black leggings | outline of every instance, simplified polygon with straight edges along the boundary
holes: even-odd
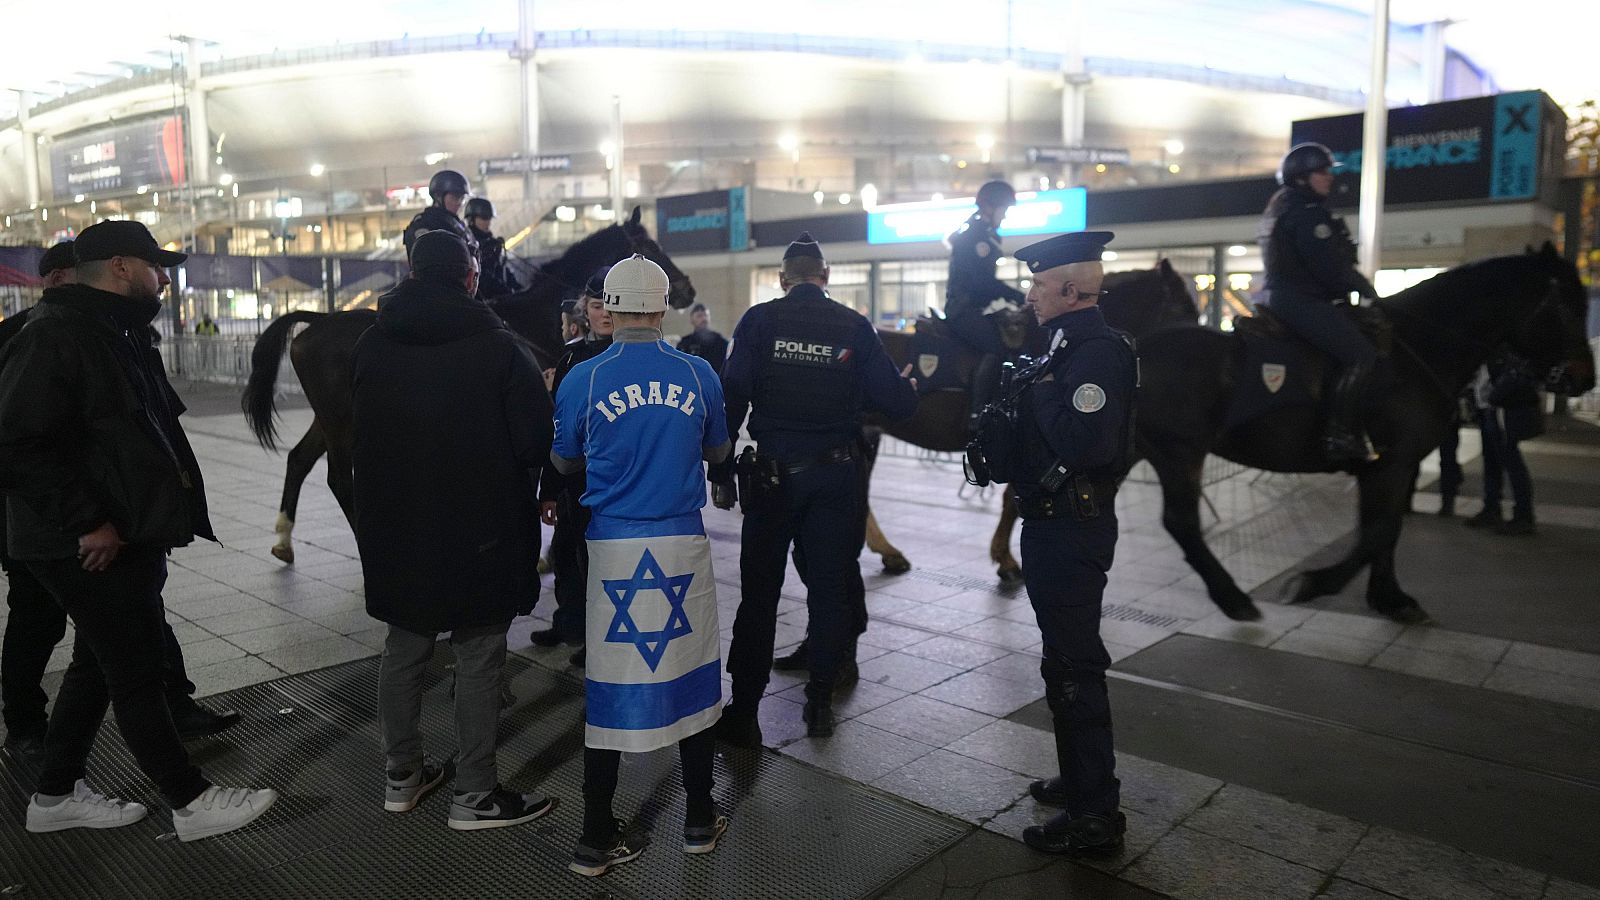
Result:
[[[614,839],[616,827],[612,804],[617,785],[621,751],[585,747],[584,792],[585,809],[582,843],[588,847],[604,848]],[[687,801],[686,826],[698,827],[712,824],[714,813],[712,798],[714,746],[713,729],[707,728],[678,742]]]

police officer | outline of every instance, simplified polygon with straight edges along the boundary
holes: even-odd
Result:
[[[453,170],[441,170],[431,177],[428,190],[432,203],[414,217],[403,232],[403,241],[409,262],[412,249],[418,235],[426,231],[443,230],[456,234],[468,243],[470,247],[476,247],[476,241],[466,225],[458,216],[470,192],[468,181],[461,173]]]
[[[1364,399],[1378,361],[1378,353],[1344,309],[1352,292],[1370,298],[1378,296],[1373,286],[1356,267],[1355,249],[1342,219],[1334,218],[1325,206],[1334,181],[1333,170],[1339,167],[1328,148],[1315,142],[1294,146],[1283,159],[1276,177],[1281,187],[1272,197],[1257,229],[1265,267],[1265,290],[1258,300],[1292,331],[1332,357],[1342,368],[1330,405],[1325,442],[1329,462],[1370,461],[1378,458],[1362,426]]]
[[[478,298],[488,300],[518,292],[523,288],[511,271],[505,253],[505,240],[492,234],[492,223],[495,217],[494,205],[485,197],[472,197],[465,202],[465,219],[472,236],[477,241],[480,266]]]
[[[1025,828],[1023,838],[1030,847],[1049,853],[1108,851],[1120,846],[1126,822],[1120,811],[1105,672],[1111,661],[1099,635],[1102,600],[1118,534],[1113,498],[1129,463],[1137,363],[1129,340],[1106,324],[1098,305],[1103,275],[1100,255],[1112,236],[1108,231],[1061,235],[1016,252],[1034,275],[1027,301],[1039,322],[1051,332],[1050,353],[1019,375],[1020,397],[1015,401],[1020,437],[1020,465],[1012,484],[1023,523],[1021,547],[1025,584],[1043,636],[1042,674],[1054,726],[1061,776],[1029,786],[1035,800],[1064,810],[1044,825]]]
[[[1007,307],[1016,308],[1025,300],[1022,292],[996,278],[995,269],[1002,250],[997,230],[1016,198],[1014,189],[1002,180],[983,184],[977,194],[977,210],[949,239],[951,250],[948,273],[945,315],[951,327],[959,337],[980,354],[980,362],[973,375],[970,396],[971,414],[974,418],[991,399],[998,384],[1001,360],[1008,352],[989,314]]]
[[[551,628],[532,632],[529,639],[535,646],[552,647],[563,642],[581,648],[568,660],[575,666],[584,666],[586,658],[583,651],[588,557],[584,536],[591,514],[579,501],[586,488],[584,473],[564,475],[550,466],[542,471],[539,496],[542,522],[553,527],[549,555],[557,606]],[[566,351],[555,367],[550,388],[554,393],[576,365],[597,356],[612,345],[614,325],[604,301],[604,283],[611,266],[603,266],[588,279],[582,299],[589,330],[585,335],[568,343]]]
[[[737,326],[723,376],[730,436],[736,434],[750,412],[749,430],[759,447],[739,460],[745,514],[740,561],[742,592],[726,666],[732,677],[732,699],[719,726],[718,737],[737,746],[760,746],[761,736],[756,717],[773,659],[776,610],[791,542],[802,544],[806,556],[810,678],[804,714],[808,736],[825,737],[833,733],[832,695],[844,654],[855,634],[857,618],[849,599],[850,578],[859,575],[860,534],[857,527],[863,502],[861,435],[864,411],[877,410],[892,420],[910,417],[918,403],[914,383],[897,372],[868,319],[827,297],[828,267],[815,240],[803,233],[785,252],[779,280],[787,295],[747,311]],[[733,506],[732,475],[725,463],[713,473],[715,503],[724,510]]]

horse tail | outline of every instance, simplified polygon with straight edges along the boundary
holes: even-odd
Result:
[[[259,443],[266,449],[276,449],[275,400],[277,375],[294,325],[311,322],[324,317],[328,313],[309,311],[295,311],[279,317],[259,337],[252,351],[250,375],[241,402],[241,408]]]

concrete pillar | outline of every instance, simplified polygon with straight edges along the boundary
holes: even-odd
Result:
[[[1447,49],[1444,37],[1446,28],[1452,23],[1446,19],[1423,24],[1423,43],[1420,62],[1426,103],[1438,103],[1444,100],[1444,79],[1447,57]]]
[[[1389,0],[1374,0],[1371,39],[1371,71],[1365,116],[1358,222],[1359,239],[1358,244],[1359,268],[1370,280],[1381,266],[1381,220],[1383,212],[1386,175],[1387,119],[1386,84],[1389,28]]]
[[[33,207],[41,203],[41,176],[38,153],[38,135],[29,128],[29,110],[33,102],[31,92],[26,90],[15,90],[18,97],[18,118],[20,129],[23,172],[27,202]]]
[[[191,164],[189,179],[190,184],[209,185],[212,181],[213,150],[211,146],[205,96],[200,77],[201,68],[200,49],[202,40],[187,36],[184,40],[185,48],[185,70],[189,137]]]
[[[519,61],[519,81],[521,96],[521,153],[530,159],[540,153],[540,108],[536,54],[537,34],[534,25],[534,0],[518,0],[518,42],[511,55]],[[535,221],[542,211],[536,209],[538,197],[538,175],[530,171],[524,175],[523,183],[524,201],[528,208],[528,221]]]
[[[1061,125],[1063,145],[1067,147],[1082,147],[1084,141],[1086,117],[1086,94],[1092,80],[1087,71],[1083,51],[1083,0],[1069,0],[1066,12],[1068,38],[1062,69],[1063,84]],[[1064,176],[1069,186],[1076,185],[1078,167],[1075,163],[1064,166]]]

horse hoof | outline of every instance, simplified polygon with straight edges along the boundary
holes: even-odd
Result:
[[[1002,587],[1013,588],[1023,583],[1024,579],[1022,569],[1018,566],[1013,565],[1000,567],[997,571]]]
[[[1260,621],[1263,617],[1261,610],[1247,597],[1241,602],[1234,602],[1219,605],[1224,614],[1231,620],[1249,622]]]
[[[1299,604],[1308,602],[1322,596],[1325,592],[1319,589],[1314,579],[1304,573],[1293,576],[1285,582],[1282,592],[1282,596],[1286,597],[1289,604]]]
[[[273,546],[270,551],[273,556],[283,562],[292,565],[295,560],[295,555],[292,547],[277,546]]]
[[[902,555],[896,554],[882,557],[884,574],[899,575],[909,572],[912,568],[909,560]]]
[[[537,565],[537,571],[540,576],[550,574],[551,570],[551,566],[548,557],[541,556],[538,560]]]

